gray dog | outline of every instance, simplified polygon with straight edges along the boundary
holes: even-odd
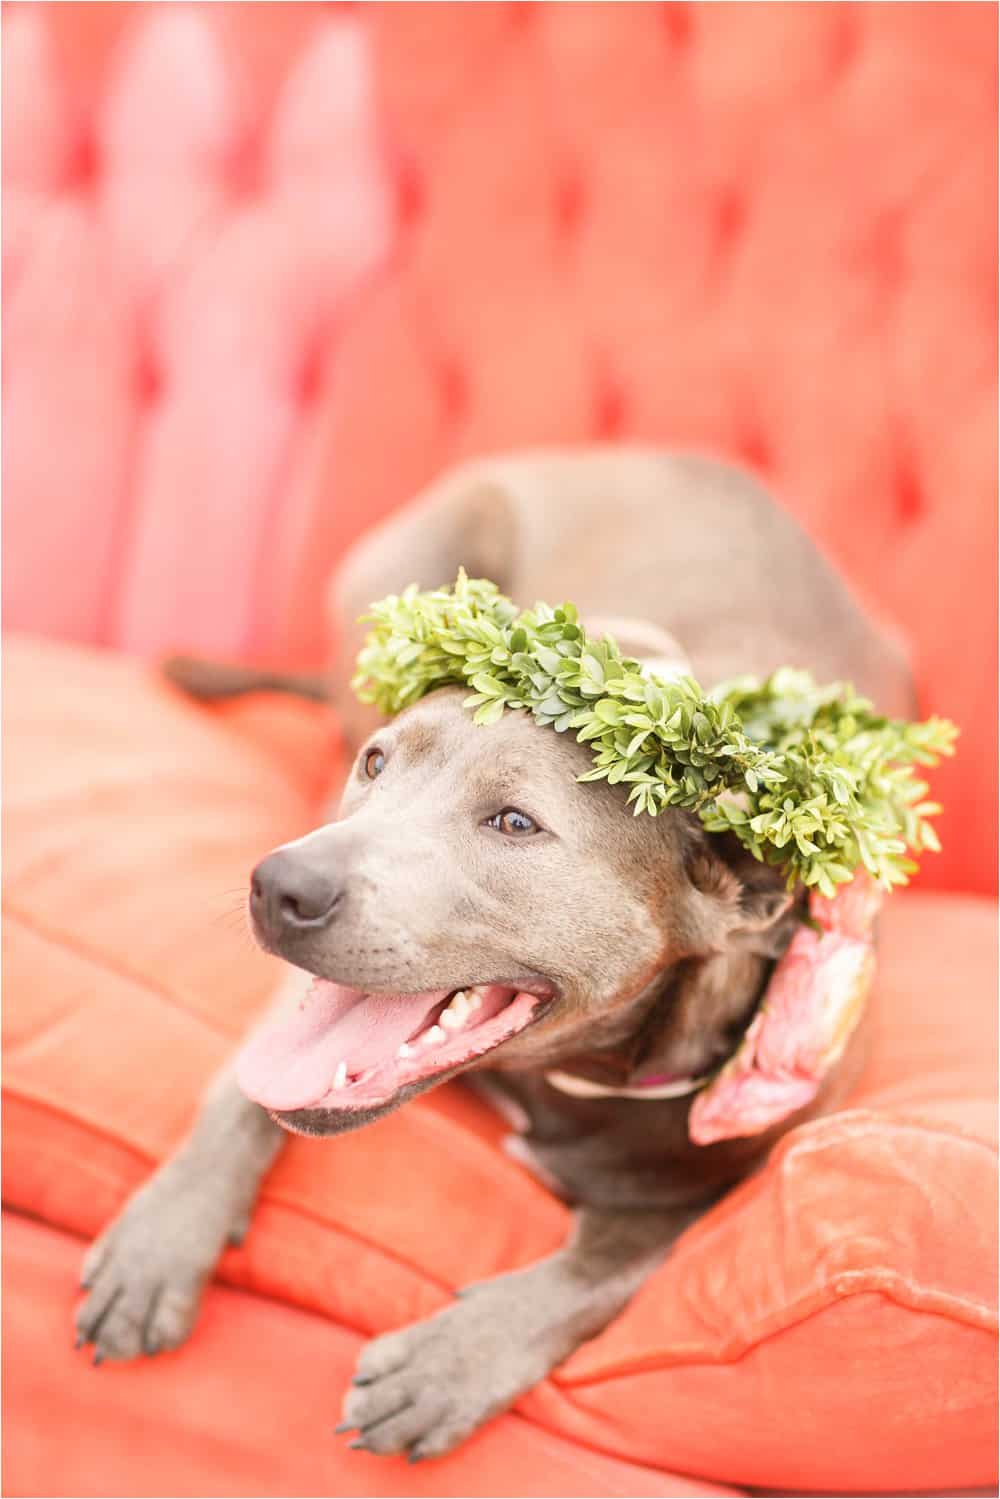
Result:
[[[518,1123],[520,1158],[575,1205],[574,1231],[563,1249],[533,1266],[466,1288],[443,1312],[368,1343],[344,1406],[345,1423],[373,1453],[445,1454],[613,1319],[688,1224],[762,1160],[780,1131],[698,1148],[687,1137],[690,1094],[634,1097],[627,1086],[634,1072],[697,1079],[732,1053],[800,916],[778,875],[684,812],[631,817],[620,786],[576,781],[592,762],[588,748],[510,712],[489,728],[475,727],[457,689],[438,690],[386,726],[354,701],[345,686],[362,633],[355,621],[371,601],[412,583],[434,588],[466,572],[491,578],[520,604],[573,599],[590,628],[612,630],[624,650],[666,668],[687,664],[702,683],[799,664],[822,680],[849,679],[887,714],[910,714],[913,694],[904,658],[875,628],[809,540],[748,476],[704,459],[609,448],[532,453],[473,464],[447,477],[356,547],[333,584],[342,655],[330,683],[179,663],[173,675],[206,698],[265,686],[333,697],[358,754],[338,808],[318,830],[269,854],[252,874],[249,910],[259,942],[294,966],[273,1015],[242,1056],[211,1088],[189,1138],[127,1205],[87,1255],[77,1330],[99,1358],[125,1359],[179,1345],[192,1329],[203,1289],[225,1245],[244,1234],[259,1187],[288,1130],[323,1136],[362,1126],[457,1073],[486,1091]],[[808,1113],[834,1108],[855,1078],[864,1041],[860,1030]],[[303,1012],[304,971],[329,981]]]

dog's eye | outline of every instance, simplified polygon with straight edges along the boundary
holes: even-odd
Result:
[[[537,823],[527,814],[515,808],[507,808],[487,819],[486,825],[503,833],[514,836],[522,836],[529,835],[542,831]]]
[[[369,779],[375,779],[383,771],[385,764],[385,758],[383,752],[377,748],[373,748],[366,753],[363,764],[364,774]]]

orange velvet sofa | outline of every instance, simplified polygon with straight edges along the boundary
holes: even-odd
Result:
[[[909,1492],[989,1486],[996,1454],[995,782],[995,6],[971,4],[544,4],[4,6],[5,531],[4,1486],[9,1494],[658,1494]],[[618,1322],[451,1459],[414,1468],[346,1451],[329,1433],[361,1338],[437,1307],[457,1284],[542,1254],[565,1232],[565,1210],[503,1153],[500,1121],[451,1088],[334,1145],[296,1140],[271,1175],[247,1244],[228,1254],[190,1346],[141,1368],[92,1369],[70,1345],[80,1248],[183,1133],[205,1079],[263,1001],[275,970],[229,923],[248,869],[264,849],[304,828],[342,765],[335,725],[322,710],[261,699],[214,711],[181,701],[148,664],[168,647],[308,665],[325,654],[324,581],[348,542],[442,468],[472,453],[533,443],[622,439],[697,447],[736,458],[760,471],[910,649],[925,711],[947,712],[963,729],[958,758],[935,776],[945,850],[889,908],[879,982],[876,1054],[850,1109],[789,1136],[764,1171],[695,1228]]]

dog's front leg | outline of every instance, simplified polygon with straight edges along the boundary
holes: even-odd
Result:
[[[131,1198],[90,1249],[83,1264],[82,1285],[89,1293],[76,1313],[77,1342],[94,1344],[94,1361],[128,1359],[178,1346],[192,1330],[203,1291],[227,1243],[238,1243],[245,1234],[261,1181],[287,1136],[265,1111],[242,1095],[228,1066],[210,1086],[190,1136]],[[307,977],[294,969],[276,995],[271,1014],[300,999]]]
[[[629,1212],[582,1208],[576,1216],[574,1230],[565,1248],[532,1266],[465,1288],[454,1303],[427,1320],[381,1336],[364,1347],[353,1384],[345,1400],[342,1430],[355,1429],[360,1433],[352,1444],[383,1455],[408,1450],[411,1460],[448,1453],[486,1420],[505,1409],[582,1343],[608,1325],[663,1258],[672,1241],[701,1211]]]

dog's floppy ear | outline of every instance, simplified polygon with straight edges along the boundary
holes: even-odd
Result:
[[[686,939],[692,943],[692,952],[721,952],[737,949],[771,959],[782,955],[799,923],[794,894],[786,889],[782,872],[756,861],[731,834],[710,834],[691,828],[684,863],[689,889]]]
[[[745,890],[740,902],[741,919],[729,935],[730,942],[763,957],[777,958],[782,956],[799,924],[799,919],[793,894],[784,888],[776,890]]]
[[[672,881],[669,938],[675,959],[659,1004],[655,1006],[644,1034],[641,1055],[633,1061],[645,1071],[704,1075],[732,1053],[740,1032],[749,1022],[771,959],[782,956],[799,923],[795,899],[785,888],[781,871],[755,861],[731,834],[707,834],[695,816],[678,819],[683,838],[681,887]]]

